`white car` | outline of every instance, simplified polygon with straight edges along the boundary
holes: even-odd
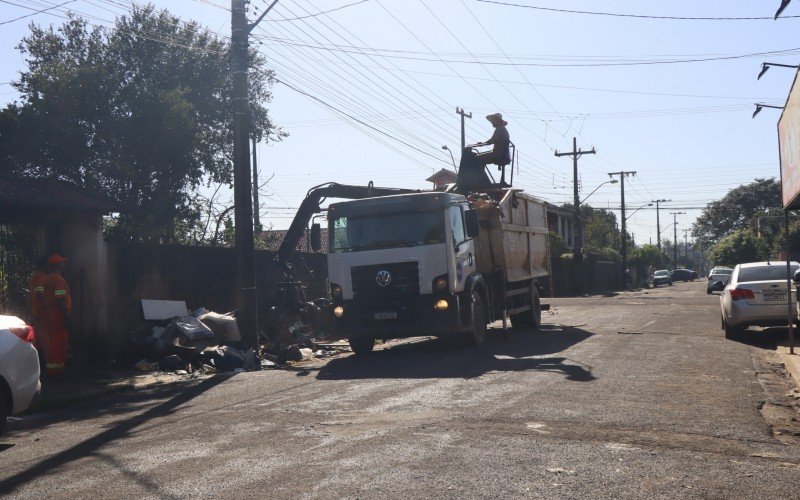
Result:
[[[786,261],[771,261],[740,264],[735,267],[720,297],[721,317],[721,325],[727,339],[740,333],[750,326],[784,326],[788,324],[787,270]],[[793,290],[791,294],[794,321],[797,322],[796,301]],[[800,266],[797,262],[790,262],[792,276]]]
[[[35,337],[34,329],[17,317],[0,315],[0,434],[2,434],[8,416],[21,412],[27,409],[41,389],[39,360],[37,351],[33,344]]]

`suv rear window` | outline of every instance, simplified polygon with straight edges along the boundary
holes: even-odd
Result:
[[[730,269],[720,269],[712,271],[711,275],[724,275],[728,276],[732,274],[732,270]]]
[[[738,281],[741,282],[766,281],[781,280],[786,280],[786,268],[785,263],[783,265],[779,264],[773,265],[767,265],[755,267],[740,268],[739,272]],[[798,268],[798,265],[791,265],[791,272],[792,276]]]

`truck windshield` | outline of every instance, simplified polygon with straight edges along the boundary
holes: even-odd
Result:
[[[444,216],[444,211],[427,211],[425,212],[411,212],[373,215],[369,214],[340,217],[334,219],[332,226],[332,233],[331,252],[336,253],[427,245],[445,243]]]

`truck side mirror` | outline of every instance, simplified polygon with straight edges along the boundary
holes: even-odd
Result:
[[[322,249],[321,226],[319,223],[313,223],[311,227],[310,239],[312,248],[315,252],[319,252]]]
[[[465,210],[465,214],[466,232],[468,237],[471,238],[477,237],[479,234],[479,225],[477,211],[476,209]]]

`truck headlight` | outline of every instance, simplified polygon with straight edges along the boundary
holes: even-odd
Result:
[[[341,299],[342,297],[342,287],[337,284],[333,283],[335,284],[331,284],[331,293],[334,299]]]
[[[438,311],[445,311],[448,309],[449,305],[447,301],[442,299],[440,300],[439,300],[435,303],[434,308]]]
[[[341,318],[343,316],[344,312],[344,308],[341,306],[337,306],[333,309],[333,313],[337,318]]]
[[[446,290],[448,287],[448,275],[445,274],[434,279],[433,282],[433,290],[438,291]]]

